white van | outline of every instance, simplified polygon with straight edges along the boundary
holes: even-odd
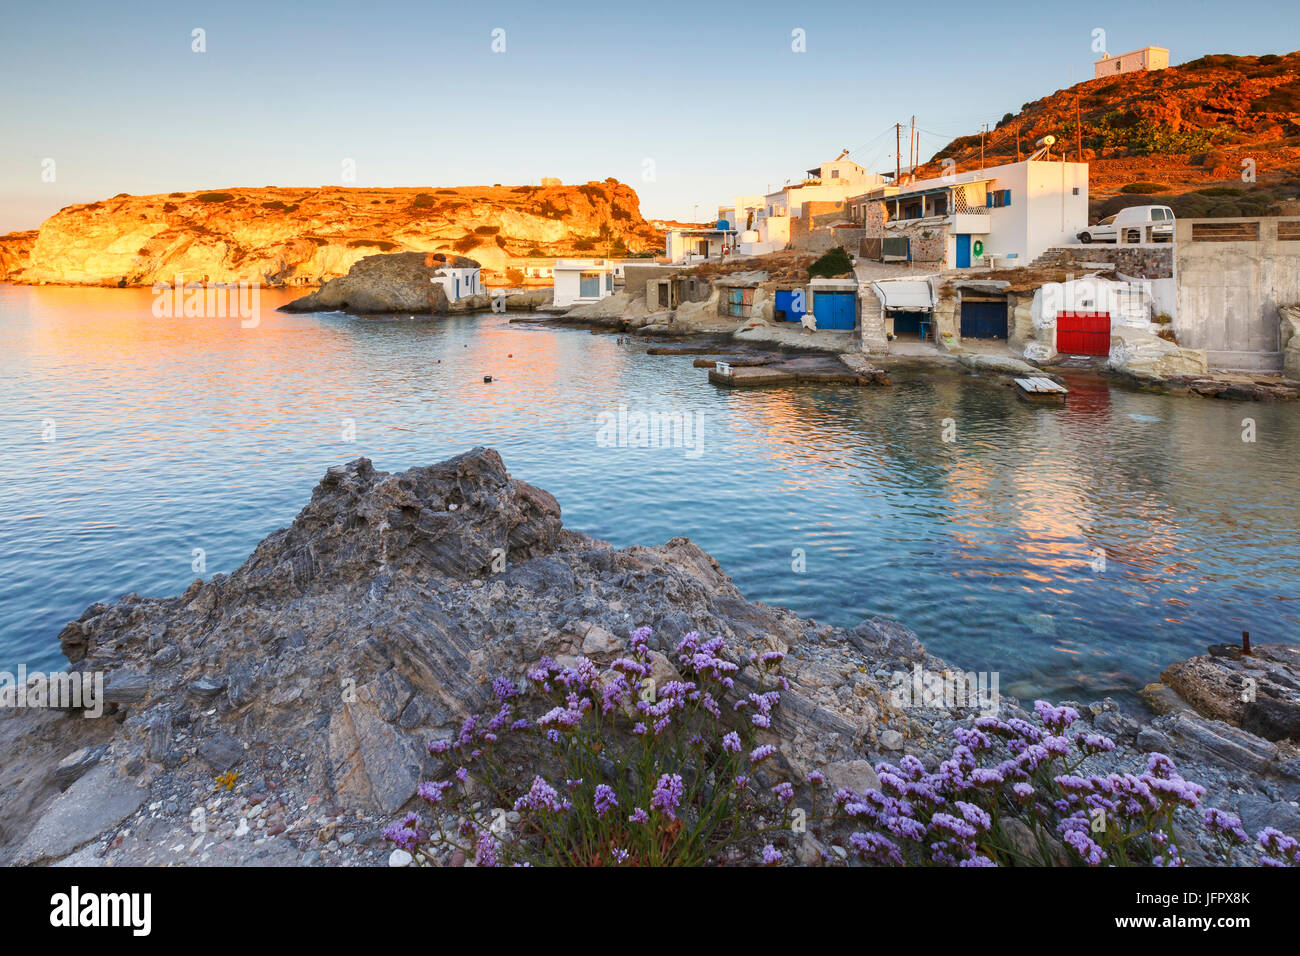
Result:
[[[1175,217],[1172,209],[1166,206],[1145,205],[1128,207],[1079,233],[1077,237],[1082,243],[1101,242],[1117,242],[1121,230],[1127,230],[1126,242],[1141,242],[1145,226],[1153,224],[1152,237],[1154,241],[1172,241]]]

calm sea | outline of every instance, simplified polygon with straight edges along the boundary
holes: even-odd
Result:
[[[90,603],[126,594],[171,595],[187,587],[200,548],[206,575],[234,570],[264,535],[290,522],[328,466],[364,455],[388,471],[434,462],[479,444],[497,447],[513,474],[555,494],[567,524],[624,546],[688,535],[717,558],[748,597],[843,626],[880,613],[913,627],[932,652],[967,669],[1000,672],[1003,693],[1082,698],[1131,695],[1170,662],[1249,631],[1255,641],[1300,639],[1300,407],[1145,395],[1079,378],[1066,408],[1028,407],[1006,389],[954,371],[898,376],[893,388],[718,389],[685,358],[646,356],[645,345],[583,331],[514,324],[495,314],[425,322],[275,313],[284,297],[265,291],[260,324],[247,330],[235,319],[155,319],[148,290],[0,287],[0,425],[10,438],[0,482],[0,670],[59,666],[56,633]],[[628,413],[682,415],[703,427],[686,448],[611,447],[599,434],[623,405]]]

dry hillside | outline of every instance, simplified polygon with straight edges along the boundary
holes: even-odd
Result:
[[[1043,135],[1057,136],[1056,152],[1074,160],[1081,145],[1083,158],[1090,163],[1090,191],[1095,213],[1103,216],[1123,206],[1146,201],[1168,202],[1182,216],[1256,215],[1291,210],[1287,203],[1300,195],[1300,50],[1283,56],[1208,56],[1160,71],[1088,80],[1023,106],[1019,114],[1008,114],[984,139],[985,165],[1011,161],[1028,153]],[[922,174],[940,174],[942,160],[951,156],[962,170],[979,166],[981,134],[959,137],[934,156]],[[1243,163],[1253,161],[1255,182],[1243,181]]]
[[[469,256],[482,263],[489,279],[502,276],[516,260],[533,256],[621,256],[663,248],[663,235],[641,217],[637,193],[629,186],[610,179],[577,186],[462,187],[458,188],[230,188],[216,191],[144,196],[120,195],[100,202],[66,207],[44,222],[37,231],[0,236],[0,281],[133,286],[172,281],[178,273],[188,281],[255,281],[270,285],[315,283],[346,274],[351,265],[364,256],[391,251],[439,252]]]

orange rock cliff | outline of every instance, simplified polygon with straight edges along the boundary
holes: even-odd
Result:
[[[619,257],[662,250],[664,234],[642,218],[635,190],[613,179],[574,186],[506,186],[443,188],[242,188],[142,196],[120,195],[98,202],[66,207],[45,221],[38,230],[0,236],[0,281],[84,285],[145,286],[173,280],[223,282],[243,281],[271,285],[308,285],[341,276],[361,257],[387,251],[441,252],[467,256],[481,262],[488,277],[506,279],[506,272],[528,257]]]

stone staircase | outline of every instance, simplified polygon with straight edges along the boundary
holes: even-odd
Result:
[[[889,353],[889,346],[885,326],[882,303],[869,283],[860,283],[858,291],[859,303],[859,347],[863,352],[881,354]]]
[[[1071,266],[1086,264],[1094,268],[1114,268],[1114,262],[1108,261],[1107,250],[1103,247],[1081,246],[1051,247],[1030,263],[1030,267],[1052,267],[1063,268]]]

